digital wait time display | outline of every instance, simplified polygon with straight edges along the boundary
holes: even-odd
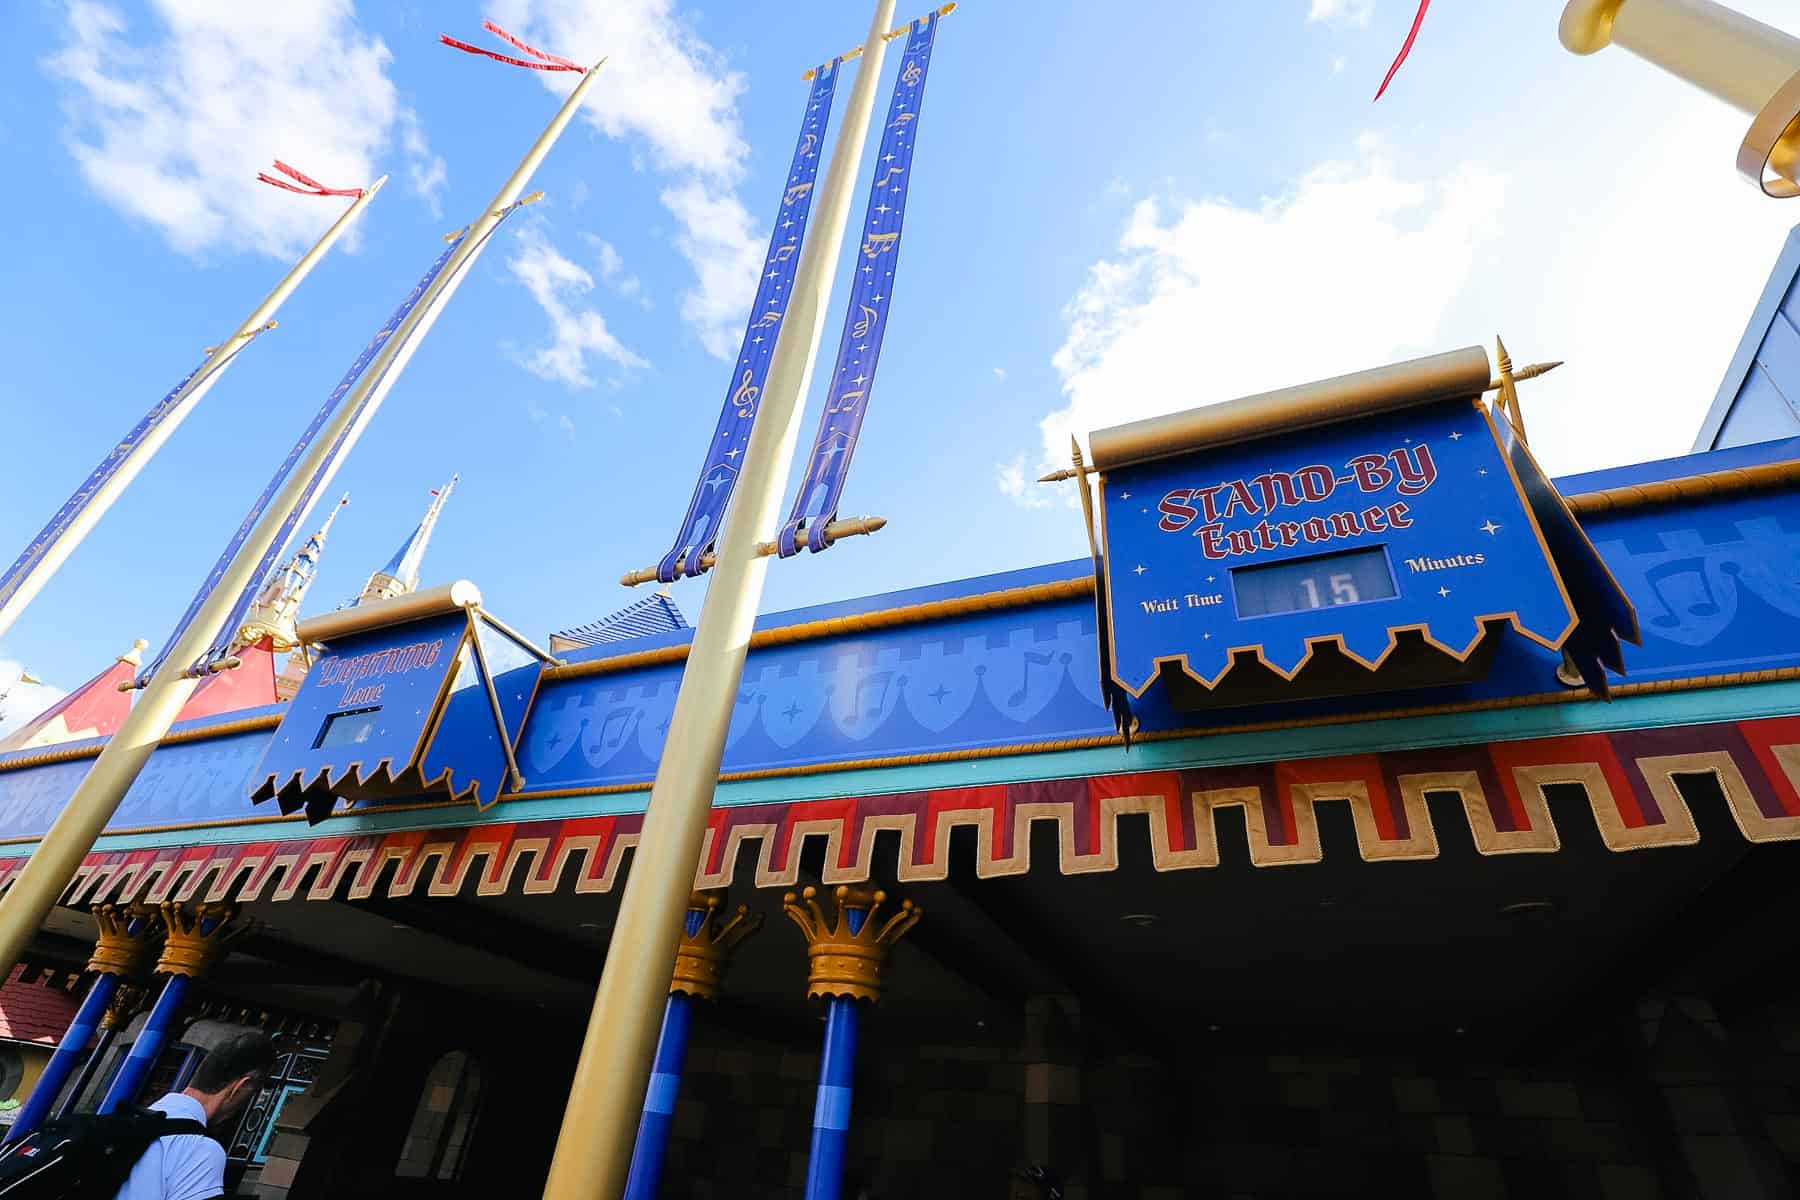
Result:
[[[1238,617],[1244,618],[1333,607],[1394,598],[1398,593],[1384,548],[1374,547],[1232,569],[1231,575]]]
[[[381,706],[375,706],[333,714],[327,718],[313,744],[314,749],[360,744],[367,742],[374,731]]]

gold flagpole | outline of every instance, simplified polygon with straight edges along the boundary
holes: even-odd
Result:
[[[877,0],[854,90],[837,135],[812,231],[803,246],[749,445],[743,454],[743,473],[718,539],[718,558],[688,655],[650,801],[599,982],[544,1193],[545,1200],[611,1200],[623,1191],[675,961],[675,946],[695,875],[731,716],[769,564],[757,547],[774,534],[803,410],[826,314],[880,76],[896,0]]]
[[[758,543],[772,536],[795,451],[804,396],[812,375],[878,85],[896,0],[877,0],[855,86],[834,147],[812,232],[805,242],[734,496],[718,542],[718,555],[683,676],[578,1063],[544,1194],[547,1200],[613,1200],[624,1188],[673,967],[678,936],[694,879],[730,720],[769,560],[758,553]]]
[[[355,221],[387,181],[385,174],[364,191],[335,221],[311,249],[306,252],[228,339],[208,351],[208,360],[177,395],[169,412],[121,461],[112,476],[98,486],[67,527],[41,546],[11,595],[0,602],[0,632],[2,636],[126,488],[227,369],[246,342],[271,324],[274,314]]]
[[[1579,55],[1592,54],[1614,43],[1715,96],[1753,118],[1737,151],[1737,167],[1743,176],[1774,198],[1800,197],[1800,38],[1766,25],[1711,0],[1568,0],[1559,22],[1559,38],[1567,50]]]
[[[294,509],[311,479],[327,466],[320,492],[343,456],[331,457],[335,441],[349,429],[343,451],[346,455],[482,249],[488,234],[512,205],[582,103],[600,68],[598,63],[582,79],[476,222],[423,296],[370,363],[363,376],[315,438],[188,627],[182,631],[159,669],[0,902],[0,975],[10,970],[64,889],[197,684],[186,672],[209,648],[282,526],[286,514]]]

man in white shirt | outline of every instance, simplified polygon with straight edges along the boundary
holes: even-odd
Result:
[[[209,1126],[224,1122],[240,1113],[267,1082],[275,1064],[275,1048],[267,1036],[253,1033],[236,1037],[220,1045],[203,1060],[185,1091],[168,1093],[148,1107],[177,1119],[198,1121]],[[136,1164],[116,1200],[212,1200],[225,1194],[226,1150],[209,1136],[184,1132],[157,1138]]]

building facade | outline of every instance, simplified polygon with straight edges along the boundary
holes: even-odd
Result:
[[[1769,438],[1800,382],[1785,306],[1799,258],[1789,246],[1693,455],[1557,479],[1555,492],[1630,605],[1640,637],[1602,700],[1571,671],[1572,651],[1500,627],[1457,679],[1413,677],[1202,702],[1166,683],[1120,701],[1106,661],[1127,651],[1108,566],[1083,559],[763,617],[752,643],[695,889],[730,898],[690,922],[689,941],[741,904],[754,936],[721,938],[672,1095],[646,1100],[667,1121],[662,1196],[800,1196],[808,1168],[824,1025],[803,889],[867,909],[873,888],[923,914],[891,951],[846,1084],[848,1196],[1003,1195],[1013,1168],[1051,1166],[1075,1196],[1792,1196],[1800,1179],[1800,1005],[1786,897],[1800,831],[1800,437]],[[516,654],[485,675],[519,774],[470,786],[494,727],[423,725],[416,759],[286,768],[336,744],[327,726],[298,729],[310,692],[411,669],[404,636],[377,657],[330,638],[285,700],[194,715],[157,752],[34,945],[28,974],[79,971],[112,920],[145,942],[57,1106],[86,1107],[108,1093],[147,1023],[157,922],[217,940],[139,1094],[183,1083],[209,1047],[243,1025],[282,1033],[281,1071],[227,1140],[236,1194],[275,1197],[534,1194],[547,1163],[658,757],[693,632],[661,597],[556,637],[548,667]],[[0,753],[0,874],[16,871],[103,743],[85,736]],[[365,598],[373,608],[417,587],[412,542]],[[455,713],[465,675],[446,659],[437,711]],[[376,713],[388,699],[359,691],[329,719]],[[472,614],[463,648],[496,653]],[[367,719],[345,744],[388,736]],[[1453,578],[1457,556],[1419,560]]]

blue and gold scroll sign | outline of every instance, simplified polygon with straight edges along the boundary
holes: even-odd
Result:
[[[252,801],[276,800],[283,815],[303,810],[314,824],[330,815],[340,799],[355,804],[426,798],[473,800],[479,809],[492,804],[508,784],[518,737],[544,665],[536,651],[481,612],[478,590],[461,582],[321,616],[298,627],[307,644],[324,643],[252,777]]]
[[[702,561],[716,542],[748,442],[798,266],[841,63],[837,59],[817,69],[783,191],[754,303],[714,435],[710,439],[698,482],[675,541],[657,565],[656,574],[660,582],[670,583],[682,575],[697,576],[705,569]]]
[[[808,530],[807,548],[818,553],[833,543],[826,531],[836,513],[872,391],[893,298],[907,197],[912,191],[912,172],[925,88],[939,17],[935,12],[912,23],[888,110],[862,227],[862,239],[854,263],[851,294],[826,402],[792,509],[776,538],[778,553],[786,558],[799,552],[801,529]]]
[[[1638,641],[1635,612],[1507,417],[1481,403],[1490,378],[1487,356],[1478,346],[1093,433],[1091,445],[1100,483],[1107,682],[1138,698],[1160,682],[1177,708],[1200,709],[1462,683],[1486,674],[1497,652],[1562,652],[1597,694],[1606,694],[1606,668],[1622,672],[1619,639]]]

